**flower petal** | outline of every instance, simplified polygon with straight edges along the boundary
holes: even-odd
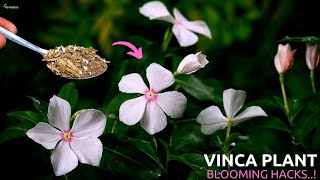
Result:
[[[183,25],[179,24],[175,24],[172,29],[172,30],[174,34],[177,39],[178,42],[181,47],[187,47],[195,44],[198,40],[198,36],[194,33],[184,27]]]
[[[202,54],[200,53],[202,52],[199,52],[195,54],[190,54],[185,57],[180,63],[177,69],[177,72],[180,74],[190,74],[195,72],[201,68],[204,68],[206,64],[210,63],[209,62],[206,58],[206,56]]]
[[[185,27],[190,30],[197,33],[201,34],[208,37],[210,39],[212,38],[210,29],[209,28],[207,24],[203,21],[188,21],[183,23],[184,27]]]
[[[158,94],[157,101],[156,101],[161,108],[166,114],[172,118],[181,118],[185,110],[187,103],[187,99],[182,93],[175,91],[170,91],[172,92],[167,92]]]
[[[38,122],[36,126],[26,132],[27,136],[36,142],[42,145],[44,148],[49,149],[53,149],[61,138],[61,131],[58,130],[54,128],[50,125],[46,123],[42,122]]]
[[[70,126],[69,121],[71,114],[71,107],[69,103],[65,100],[59,97],[55,96],[53,96],[50,100],[48,110],[48,120],[50,124],[59,129],[62,131],[66,130],[70,130]]]
[[[244,103],[246,97],[246,93],[245,92],[241,90],[228,89],[223,92],[223,103],[226,114],[228,118],[233,118],[238,111],[240,110]]]
[[[188,21],[177,8],[174,8],[173,10],[173,14],[176,21],[183,23]]]
[[[150,85],[150,89],[152,90],[152,89],[157,93],[166,88],[172,85],[175,81],[173,74],[171,72],[160,65],[156,63],[151,63],[146,70],[146,75]]]
[[[118,85],[119,89],[119,91],[126,93],[139,93],[143,94],[148,88],[144,82],[142,78],[139,74],[135,73],[131,73],[133,74],[129,74],[122,77]]]
[[[209,124],[225,122],[226,123],[228,122],[228,118],[225,117],[222,113],[220,109],[216,106],[211,106],[201,111],[197,118],[197,122],[201,124]]]
[[[173,23],[174,19],[173,18],[169,12],[166,7],[162,2],[158,1],[151,1],[146,3],[141,7],[139,8],[139,12],[143,15],[147,17],[149,17],[150,20],[156,20],[154,19],[166,21],[172,23]]]
[[[124,123],[130,126],[135,124],[140,121],[143,116],[147,102],[144,95],[140,97],[136,98],[129,100],[128,100],[121,104],[119,111],[119,119]]]
[[[257,106],[251,106],[246,109],[241,113],[235,117],[234,116],[234,121],[233,125],[237,125],[239,123],[252,118],[262,116],[267,117],[267,115],[263,109],[261,107]]]
[[[83,138],[79,139],[75,138],[70,143],[71,148],[77,156],[80,162],[85,164],[89,164],[93,166],[99,166],[100,162],[102,156],[103,148],[101,141],[97,138],[93,138],[87,139],[89,138]]]
[[[181,23],[184,27],[192,31],[206,36],[211,39],[211,32],[207,24],[203,21],[190,21],[185,18],[178,9],[174,8],[173,13],[176,21]]]
[[[71,132],[73,132],[73,136],[76,138],[81,137],[88,137],[92,138],[99,137],[104,131],[106,124],[106,117],[101,111],[93,109],[87,109],[79,114],[76,118],[72,127]]]
[[[64,175],[69,172],[76,168],[78,164],[78,159],[75,153],[72,151],[70,147],[69,142],[60,141],[60,142],[55,149],[50,157],[51,161],[54,171],[55,175],[58,176]]]
[[[163,130],[167,125],[167,121],[166,116],[163,111],[159,106],[157,103],[151,102],[152,103],[148,103],[146,109],[145,113],[141,121],[140,120],[140,124],[144,130],[148,132],[151,136],[152,135]]]
[[[317,45],[315,45],[307,44],[306,47],[306,63],[308,67],[310,70],[314,70],[317,66],[319,62],[320,56],[319,54]]]
[[[206,124],[202,124],[201,127],[201,132],[204,134],[208,135],[212,134],[217,131],[221,129],[223,129],[227,127],[228,123],[226,122],[218,122],[220,123]]]

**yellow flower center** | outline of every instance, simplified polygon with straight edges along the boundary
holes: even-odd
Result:
[[[73,133],[69,131],[65,130],[67,131],[63,131],[62,135],[61,133],[62,137],[62,140],[65,142],[70,142],[73,138]]]

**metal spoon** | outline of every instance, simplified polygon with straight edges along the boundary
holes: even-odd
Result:
[[[14,42],[30,49],[41,54],[43,56],[45,56],[48,52],[48,50],[41,48],[29,42],[22,38],[7,30],[1,27],[0,28],[0,33],[1,33],[8,39]],[[106,68],[102,70],[99,74],[95,74],[94,76],[88,77],[78,78],[61,75],[61,77],[63,77],[69,79],[88,79],[93,78],[100,75],[106,71],[107,69],[107,65]]]

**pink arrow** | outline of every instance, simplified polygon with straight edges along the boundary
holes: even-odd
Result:
[[[121,41],[117,41],[119,42],[114,42],[112,45],[112,46],[117,45],[123,45],[129,47],[132,51],[127,52],[127,54],[133,56],[138,59],[141,59],[143,56],[142,50],[141,46],[138,50],[133,44],[129,43],[131,42]]]

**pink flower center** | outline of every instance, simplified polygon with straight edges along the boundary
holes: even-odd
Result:
[[[70,142],[73,138],[73,132],[72,132],[69,130],[65,130],[61,133],[61,137],[64,142]]]
[[[153,89],[149,90],[148,88],[145,92],[145,97],[148,103],[153,101],[157,100],[157,96],[158,96],[155,90]]]

